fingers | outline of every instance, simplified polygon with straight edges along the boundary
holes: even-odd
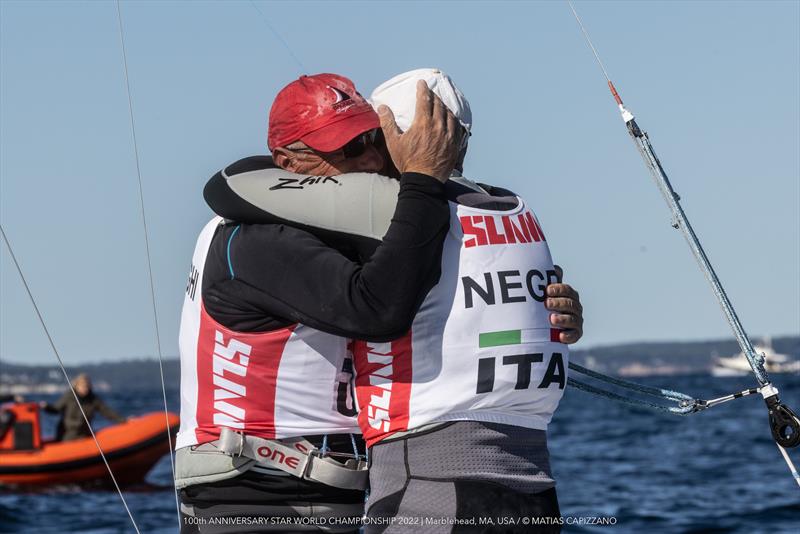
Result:
[[[555,314],[551,314],[550,319],[550,324],[561,329],[559,333],[559,339],[561,343],[570,344],[576,343],[582,336],[583,332],[581,318],[573,315]]]
[[[420,80],[417,87],[418,93],[418,106],[419,104],[419,91],[424,85],[425,95],[428,100],[427,106],[428,112],[433,124],[442,128],[448,128],[447,132],[448,136],[454,130],[449,129],[450,119],[454,119],[453,115],[440,98],[440,97],[428,88],[424,81]]]
[[[564,329],[582,329],[583,322],[581,317],[571,314],[562,314],[554,313],[550,315],[550,323],[552,326]]]
[[[566,344],[576,343],[583,335],[583,310],[577,291],[567,284],[549,284],[546,291],[548,296],[545,302],[545,307],[549,310],[555,312],[550,315],[550,324],[563,330],[559,334],[560,342]]]
[[[564,297],[550,297],[546,299],[545,305],[546,309],[554,312],[570,314],[581,315],[583,310],[581,303],[575,299]]]
[[[562,297],[571,298],[575,300],[579,300],[579,295],[577,291],[569,285],[561,283],[554,284],[549,284],[546,289],[547,297]]]
[[[388,106],[380,105],[378,111],[381,128],[384,134],[387,145],[390,145],[396,138],[402,134],[402,133],[396,122],[393,112]]]
[[[436,93],[431,92],[430,96],[432,100],[432,117],[443,129],[446,128],[448,117],[451,114],[448,109]]]
[[[435,125],[444,129],[445,135],[451,145],[461,147],[461,138],[464,130],[455,115],[447,107],[436,93],[431,92],[431,97],[433,102],[432,117]],[[459,155],[455,152],[452,156],[456,157]]]
[[[568,344],[573,344],[577,342],[582,336],[582,331],[578,330],[563,330],[559,335],[559,339],[561,343]]]
[[[443,183],[449,178],[460,149],[453,141],[455,137],[449,129],[450,112],[438,97],[432,93],[423,80],[418,80],[417,85],[417,97],[414,121],[407,131],[401,134],[395,122],[385,110],[379,109],[382,127],[387,140],[387,147],[399,172],[416,172],[429,175]]]
[[[424,80],[418,80],[416,88],[416,98],[415,119],[426,120],[432,115],[434,103],[433,99],[435,95],[430,90]]]
[[[447,129],[448,133],[454,140],[458,146],[460,146],[461,136],[461,130],[463,129],[454,114],[448,111],[447,118]]]

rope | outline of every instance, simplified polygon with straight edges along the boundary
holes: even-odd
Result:
[[[116,0],[116,6],[121,47],[132,137],[138,183],[139,202],[143,227],[148,273],[149,285],[157,348],[160,377],[166,429],[168,439],[170,463],[172,473],[173,485],[179,529],[181,525],[180,508],[176,483],[176,474],[172,440],[169,419],[163,364],[163,356],[161,343],[157,308],[155,294],[151,255],[144,199],[140,163],[133,108],[126,52],[122,17],[121,13],[120,0]]]
[[[667,406],[643,400],[627,397],[606,389],[600,388],[568,377],[568,384],[580,390],[626,404],[648,408],[679,415],[687,415],[699,412],[717,405],[754,394],[760,393],[762,388],[752,388],[721,397],[705,400],[692,397],[686,394],[675,391],[647,386],[602,374],[571,362],[568,367],[574,371],[607,383],[613,384],[621,388],[641,393],[667,401],[676,402],[678,406]]]
[[[57,359],[60,368],[66,380],[72,394],[95,443],[108,472],[136,533],[141,534],[111,468],[87,416],[74,389],[69,375],[66,370],[61,357],[57,349],[24,275],[14,252],[1,224],[0,226],[0,232],[30,300],[34,308],[36,314],[51,347]]]
[[[777,446],[788,466],[793,477],[795,481],[800,487],[800,473],[798,473],[797,469],[793,463],[786,450],[786,449],[779,444],[776,443]]]
[[[567,383],[571,386],[583,391],[613,400],[621,403],[638,406],[678,415],[687,415],[695,411],[694,404],[683,407],[674,407],[661,405],[643,400],[623,396],[608,390],[602,389],[568,377]]]
[[[575,371],[605,382],[653,396],[660,397],[676,401],[686,401],[691,402],[695,399],[688,395],[675,391],[647,386],[605,375],[589,369],[574,363],[570,362],[568,367]]]

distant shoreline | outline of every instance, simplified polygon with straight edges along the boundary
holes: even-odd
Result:
[[[689,375],[710,373],[716,358],[732,356],[741,351],[733,338],[720,340],[675,342],[635,342],[573,350],[570,356],[572,361],[604,373],[631,377]],[[159,377],[158,362],[156,358],[139,357],[116,361],[70,364],[67,369],[69,375],[73,376],[80,372],[86,372],[90,374],[98,391],[130,391],[150,389]],[[0,363],[0,393],[24,394],[54,394],[64,390],[64,377],[56,364],[29,364],[13,362],[3,359]],[[795,360],[800,359],[800,335],[776,337],[772,339],[772,345],[777,352],[785,354]],[[165,380],[168,387],[178,387],[180,375],[179,360],[176,356],[163,359]],[[754,342],[759,343],[762,339],[755,337]]]

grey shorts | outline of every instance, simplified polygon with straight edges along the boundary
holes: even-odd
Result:
[[[367,505],[366,534],[428,533],[433,534],[468,533],[561,532],[557,522],[560,517],[554,481],[551,477],[545,432],[503,425],[464,421],[438,426],[432,430],[408,435],[403,438],[380,443],[371,448],[370,495]],[[523,526],[521,520],[527,517],[529,522]]]

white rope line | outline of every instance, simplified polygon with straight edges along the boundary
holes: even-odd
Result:
[[[166,429],[169,447],[169,454],[178,524],[180,529],[181,522],[180,510],[176,480],[175,464],[169,419],[163,364],[163,358],[155,293],[149,237],[145,207],[139,155],[134,116],[127,59],[121,10],[120,0],[116,0],[117,15],[125,80],[134,153],[139,195],[139,203],[143,228],[147,263],[149,285],[156,341]]]
[[[800,486],[800,473],[798,473],[797,469],[793,463],[785,448],[780,445],[780,444],[775,443],[778,448],[787,464],[796,483]]]
[[[0,226],[0,232],[8,250],[37,316],[50,345],[57,359],[60,368],[66,380],[71,392],[95,443],[108,472],[136,533],[141,534],[121,490],[88,418],[82,406],[63,363],[62,359],[57,349],[40,311],[10,243],[1,224]]]

